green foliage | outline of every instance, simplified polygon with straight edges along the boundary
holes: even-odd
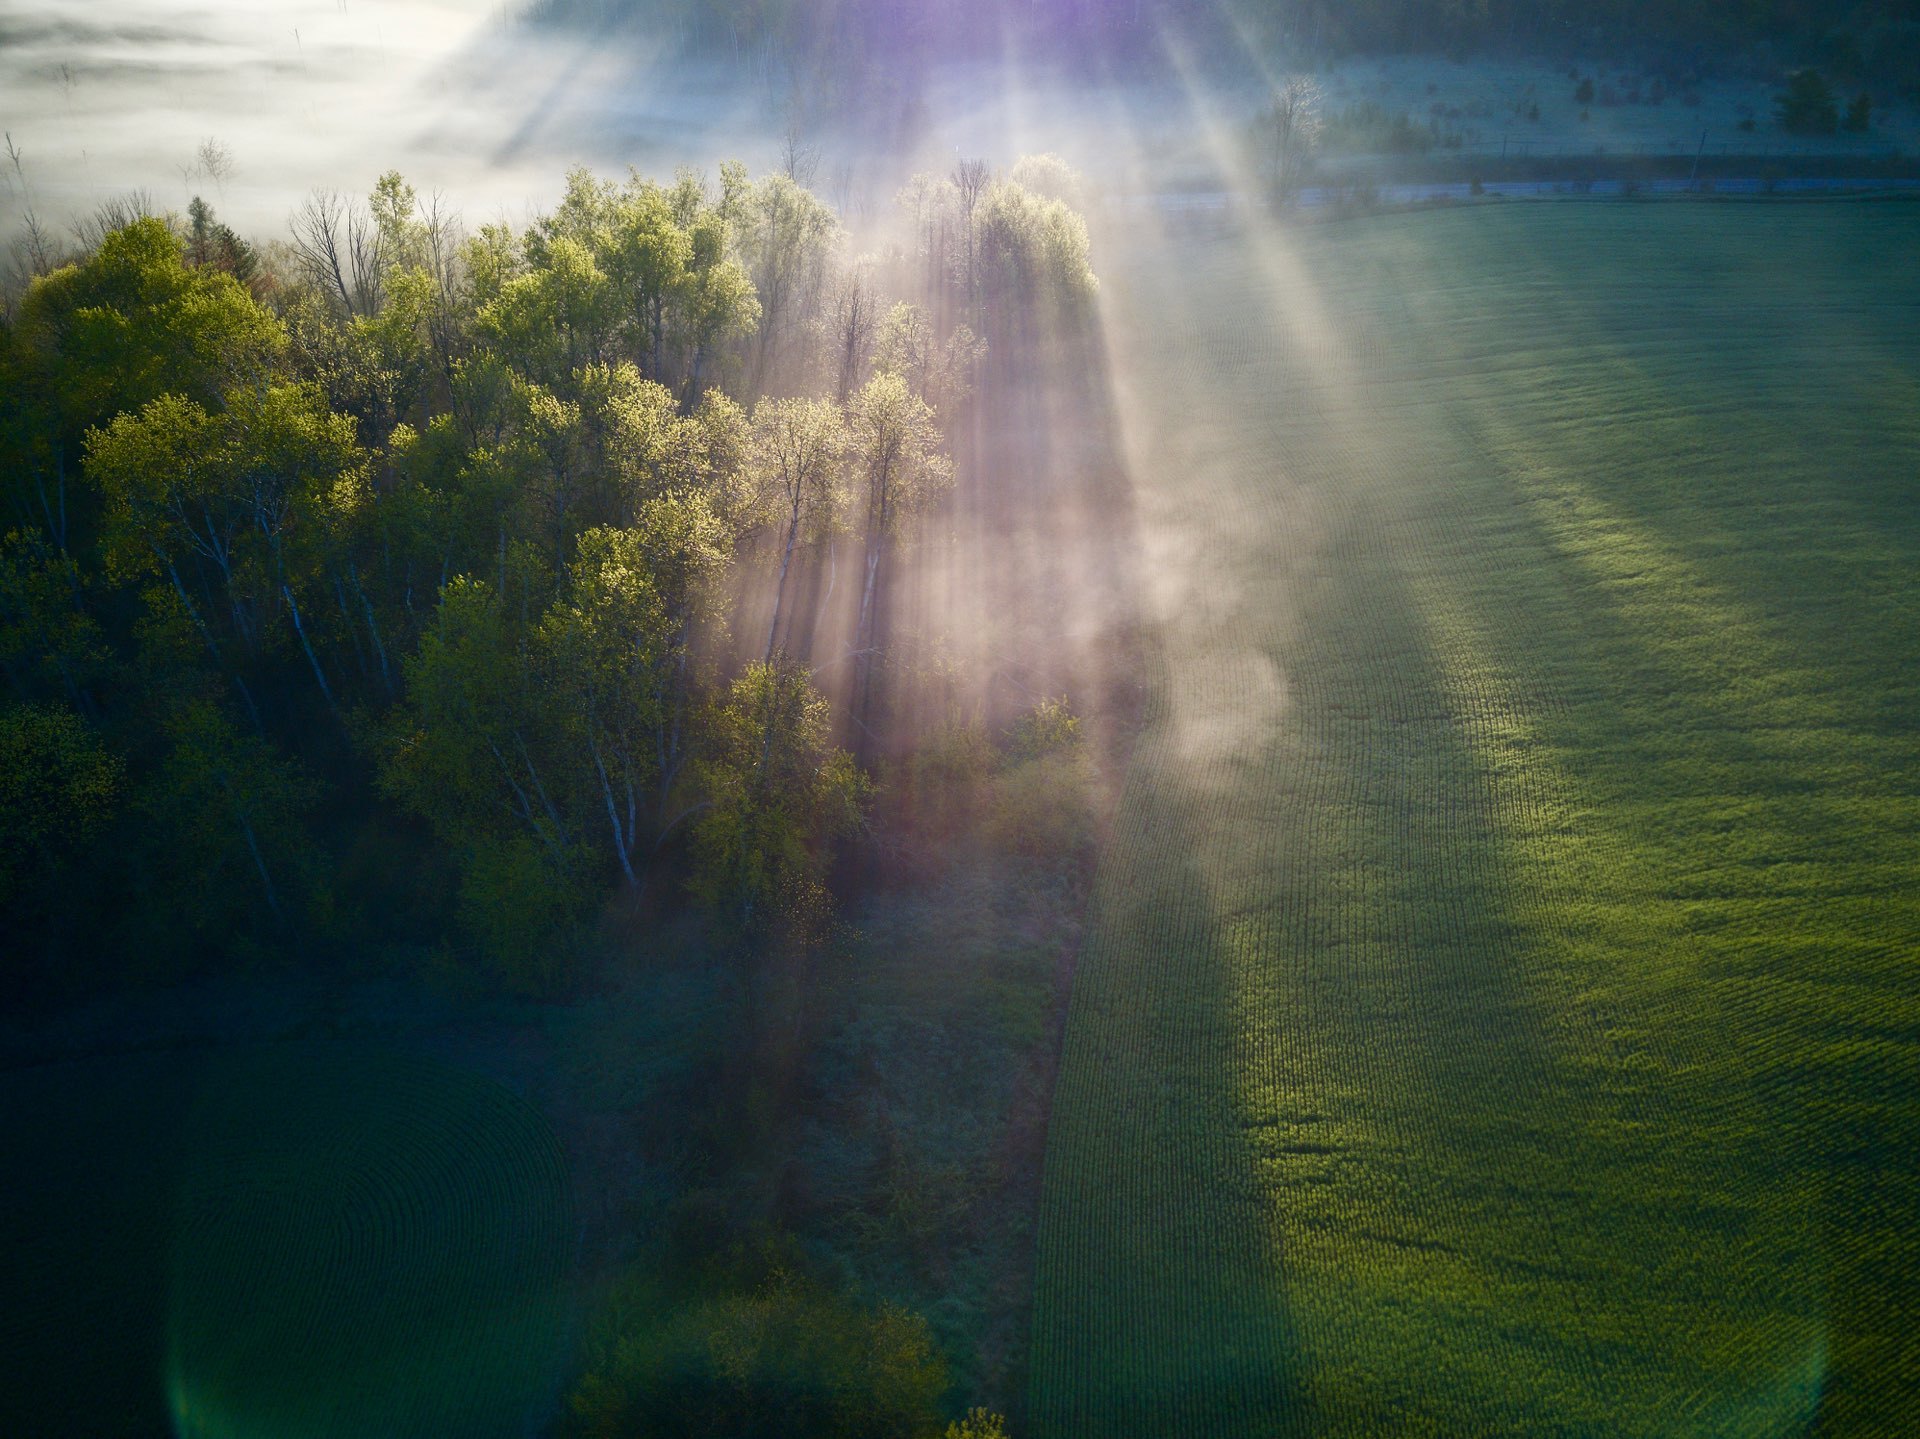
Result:
[[[573,1432],[594,1439],[639,1433],[688,1439],[720,1433],[750,1439],[926,1439],[938,1435],[947,1374],[922,1317],[891,1306],[866,1310],[787,1270],[776,1268],[756,1289],[675,1303],[640,1281],[630,1281],[608,1310],[592,1343],[587,1372],[569,1399]]]
[[[14,530],[0,538],[0,669],[13,693],[33,699],[59,697],[72,706],[82,704],[114,668],[114,658],[103,631],[84,606],[81,571],[71,556],[58,551],[40,530]]]
[[[807,939],[817,927],[828,844],[859,827],[871,786],[847,755],[829,745],[829,713],[802,666],[778,662],[750,665],[707,720],[708,745],[698,767],[709,806],[695,830],[696,869],[691,889],[731,931],[742,937],[770,932],[791,939]]]
[[[273,936],[296,926],[307,930],[324,925],[332,903],[307,821],[318,792],[313,780],[267,740],[239,729],[209,697],[189,697],[178,703],[164,719],[165,752],[134,798],[144,830],[142,870],[149,921],[162,921],[173,931],[164,942],[219,953],[235,936]]]
[[[694,888],[735,937],[778,935],[794,954],[825,932],[830,845],[860,824],[868,782],[826,739],[833,721],[803,671],[778,666],[727,679],[742,586],[771,536],[781,553],[768,657],[803,623],[788,569],[801,546],[831,546],[863,504],[867,564],[859,614],[865,723],[885,552],[953,476],[940,429],[970,394],[980,346],[967,328],[932,320],[948,297],[935,285],[875,331],[888,295],[866,293],[851,336],[854,376],[880,338],[879,368],[844,406],[805,395],[839,278],[837,217],[797,182],[727,163],[716,178],[607,180],[575,170],[557,207],[523,227],[485,224],[465,238],[396,171],[381,174],[363,201],[318,191],[294,215],[291,245],[256,252],[195,197],[178,237],[153,218],[101,230],[93,252],[32,283],[0,338],[0,495],[12,516],[0,543],[0,703],[69,716],[124,764],[114,822],[53,848],[64,883],[98,850],[115,854],[114,892],[67,928],[72,941],[173,958],[300,943],[334,923],[330,878],[381,854],[408,937],[530,990],[563,982],[577,925],[613,882],[640,889],[650,863],[681,864],[666,842],[692,838]],[[1025,164],[1020,240],[1043,269],[1073,255],[1072,174],[1045,156]],[[373,902],[347,906],[352,924],[376,930],[390,918]],[[763,396],[751,413],[723,387],[746,379]]]
[[[330,706],[334,700],[301,607],[301,593],[322,586],[368,500],[366,462],[350,418],[330,413],[312,385],[284,384],[233,391],[224,410],[210,412],[191,399],[167,394],[87,435],[87,472],[105,499],[104,537],[109,577],[122,581],[153,579],[170,588],[216,663],[230,671],[286,645],[300,649]]]
[[[1839,115],[1834,94],[1827,82],[1815,69],[1805,69],[1792,74],[1786,87],[1775,98],[1776,118],[1783,129],[1793,134],[1809,135],[1832,134],[1839,128]]]
[[[910,388],[904,376],[883,367],[849,401],[846,419],[851,442],[850,457],[860,477],[866,513],[865,526],[870,538],[896,534],[932,498],[952,483],[952,461],[941,452],[942,434],[931,406]]]
[[[1004,1416],[976,1407],[960,1419],[950,1423],[945,1431],[944,1439],[1007,1439]]]
[[[71,862],[98,835],[118,805],[123,785],[123,768],[91,727],[69,710],[24,705],[0,707],[0,904],[17,911],[32,906],[35,888],[54,884],[62,865]]]
[[[838,219],[829,207],[785,174],[772,174],[726,198],[723,203],[737,249],[759,301],[759,338],[754,375],[755,388],[762,388],[778,364],[796,320],[796,312],[810,303],[822,280],[829,252],[841,233]]]
[[[1002,308],[1046,304],[1070,314],[1089,304],[1098,286],[1090,264],[1089,243],[1084,219],[1062,201],[1043,197],[1010,180],[991,183],[980,202],[977,219],[979,234],[979,262],[984,289]]]
[[[1078,751],[1082,740],[1079,717],[1073,714],[1064,696],[1058,698],[1042,697],[1016,725],[1009,740],[1009,753],[1016,762]]]
[[[23,298],[13,336],[25,379],[42,387],[58,418],[55,440],[72,445],[84,429],[171,393],[210,406],[236,382],[257,382],[273,369],[285,349],[285,333],[232,276],[214,267],[188,268],[180,244],[159,219],[144,219],[108,234],[92,257],[34,281]]]
[[[874,370],[900,374],[912,391],[923,397],[942,421],[949,421],[972,394],[974,373],[987,349],[966,324],[958,324],[942,340],[922,307],[905,301],[893,304],[882,321],[874,353]]]

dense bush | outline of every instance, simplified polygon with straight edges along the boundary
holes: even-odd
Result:
[[[591,1343],[588,1367],[569,1400],[572,1432],[590,1439],[621,1439],[640,1433],[666,1439],[699,1439],[724,1434],[736,1439],[932,1439],[941,1434],[947,1374],[922,1317],[893,1307],[863,1308],[782,1267],[754,1286],[729,1294],[675,1303],[643,1280],[630,1281],[605,1312]]]

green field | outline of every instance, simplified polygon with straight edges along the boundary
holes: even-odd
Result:
[[[1629,205],[1513,207],[1397,216],[1281,234],[1122,236],[1104,252],[1106,318],[1161,634],[1151,703],[1102,872],[1073,997],[1041,1204],[1030,1426],[1033,1436],[1400,1434],[1909,1434],[1920,1421],[1920,274],[1920,207]]]

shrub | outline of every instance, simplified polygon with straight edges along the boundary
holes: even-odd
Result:
[[[924,1317],[892,1305],[868,1311],[808,1280],[777,1268],[755,1289],[670,1305],[641,1281],[618,1292],[591,1343],[587,1370],[569,1398],[573,1433],[589,1436],[734,1436],[743,1439],[929,1439],[940,1434],[940,1403],[947,1386],[947,1367],[935,1349]]]
[[[1016,725],[1011,738],[1010,753],[1020,759],[1032,759],[1077,748],[1081,742],[1080,721],[1072,712],[1064,697],[1057,699],[1049,697],[1040,700]]]

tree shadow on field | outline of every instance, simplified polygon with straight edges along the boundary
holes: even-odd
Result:
[[[1041,1212],[1033,1351],[1032,1428],[1035,1435],[1283,1433],[1311,1431],[1311,1402],[1287,1298],[1285,1274],[1268,1243],[1266,1203],[1242,1130],[1236,1074],[1221,1060],[1234,1046],[1235,999],[1193,799],[1167,782],[1168,751],[1174,743],[1164,715],[1150,715],[1138,745],[1092,907],[1088,941],[1079,961],[1052,1115]]]
[[[1072,994],[1063,1058],[1050,1121],[1036,1268],[1030,1428],[1036,1434],[1275,1434],[1316,1428],[1282,1270],[1268,1241],[1266,1205],[1240,1120],[1239,1077],[1226,1059],[1234,1052],[1237,1005],[1223,915],[1228,907],[1208,843],[1217,826],[1221,790],[1192,782],[1192,714],[1174,690],[1178,640],[1155,621],[1142,642],[1147,703],[1097,881]],[[1129,603],[1145,608],[1146,560],[1140,520],[1129,502],[1116,547],[1133,581]],[[1109,342],[1106,363],[1090,379],[1119,439],[1121,408],[1138,398],[1116,390]]]

